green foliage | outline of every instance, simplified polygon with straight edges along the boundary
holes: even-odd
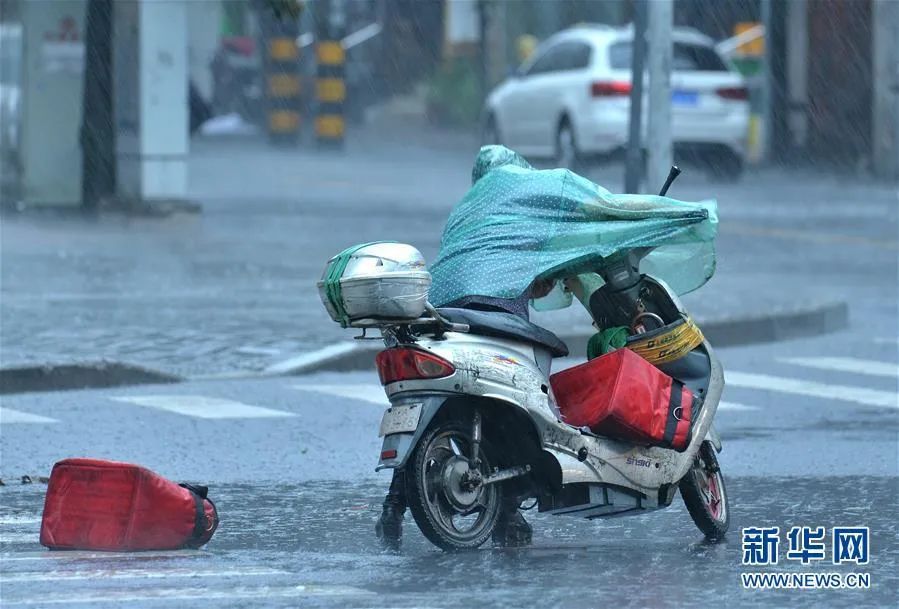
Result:
[[[438,122],[456,125],[472,125],[477,123],[480,112],[482,100],[475,61],[469,58],[455,58],[445,62],[429,80],[427,90],[427,100],[430,116]]]
[[[741,58],[736,58],[732,59],[732,62],[737,69],[742,75],[747,77],[760,76],[763,70],[763,61],[761,58],[751,57],[745,57]]]

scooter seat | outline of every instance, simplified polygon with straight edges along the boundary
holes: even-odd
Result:
[[[439,313],[452,323],[467,324],[470,328],[471,333],[486,336],[512,340],[534,344],[548,350],[553,357],[565,357],[570,353],[564,342],[551,332],[511,313],[485,311],[457,308],[438,308]]]

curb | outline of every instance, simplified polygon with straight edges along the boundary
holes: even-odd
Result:
[[[848,328],[849,318],[848,304],[844,302],[832,302],[811,307],[780,311],[767,315],[701,320],[696,320],[706,338],[714,347],[725,347],[774,342],[820,335]],[[320,372],[341,372],[367,370],[374,368],[374,355],[384,348],[379,340],[362,344],[357,341],[337,344],[280,363],[270,368],[279,370],[271,375],[299,375]],[[572,354],[585,354],[591,334],[559,335]],[[342,345],[346,345],[343,349],[337,350]]]
[[[383,348],[381,341],[375,340],[365,342],[348,340],[290,358],[260,371],[238,371],[186,378],[130,364],[105,361],[79,364],[45,365],[0,369],[0,395],[33,392],[101,388],[147,384],[172,384],[186,381],[240,379],[254,379],[307,374],[318,372],[340,372],[370,370],[374,367],[374,355]],[[829,333],[849,327],[848,305],[844,302],[834,302],[812,307],[781,311],[766,315],[738,318],[727,318],[696,321],[712,345],[720,347],[774,342]],[[560,335],[573,354],[586,353],[590,334]]]
[[[112,387],[143,384],[166,383],[175,383],[186,380],[177,376],[129,364],[102,361],[89,363],[54,365],[26,366],[0,369],[0,395],[18,393]]]
[[[86,209],[80,205],[60,206],[37,204],[28,204],[20,200],[6,200],[0,201],[0,214],[15,216],[85,217],[124,215],[130,217],[167,218],[177,214],[194,215],[201,214],[203,210],[202,203],[185,199],[172,199],[149,202],[123,198],[104,199],[95,209]]]

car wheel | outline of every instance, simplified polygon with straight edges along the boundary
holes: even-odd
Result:
[[[568,169],[572,171],[579,171],[582,167],[581,156],[579,152],[573,128],[567,119],[563,119],[558,128],[556,136],[555,149],[555,163],[557,167]]]

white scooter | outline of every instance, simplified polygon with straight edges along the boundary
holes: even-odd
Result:
[[[391,405],[384,414],[379,433],[384,439],[377,469],[402,469],[407,503],[420,530],[434,544],[446,550],[474,549],[491,537],[502,516],[532,498],[540,511],[589,518],[636,514],[669,506],[679,489],[694,523],[710,539],[722,538],[729,526],[729,505],[716,454],[722,446],[712,424],[724,386],[723,368],[707,341],[658,368],[690,389],[695,399],[688,445],[683,452],[604,437],[566,423],[556,404],[549,381],[552,359],[569,355],[566,345],[550,332],[513,314],[456,308],[437,309],[426,302],[430,278],[420,253],[411,246],[391,242],[352,247],[330,261],[318,289],[331,317],[346,327],[379,329],[386,347],[377,357],[378,372]],[[590,312],[599,327],[616,326],[627,320],[634,333],[662,328],[686,314],[677,296],[662,281],[640,273],[640,262],[652,249],[642,248],[620,253],[616,262],[595,270],[605,282],[589,299]],[[660,194],[664,195],[680,171],[674,166]]]
[[[681,382],[698,398],[693,416],[691,442],[683,452],[603,437],[565,423],[554,401],[549,379],[552,359],[569,354],[566,347],[555,335],[513,314],[462,309],[436,309],[422,300],[423,313],[412,320],[407,315],[417,307],[406,287],[384,302],[392,287],[384,282],[398,277],[384,260],[396,261],[414,252],[410,268],[425,274],[418,250],[402,244],[379,244],[359,252],[361,289],[353,293],[352,279],[344,280],[342,298],[350,307],[369,302],[375,294],[382,310],[376,317],[356,317],[345,326],[379,329],[387,348],[376,357],[379,374],[391,403],[379,426],[383,444],[377,469],[402,469],[405,475],[406,499],[417,525],[429,540],[445,550],[473,549],[488,541],[507,507],[535,499],[539,511],[590,518],[635,514],[670,506],[678,488],[696,525],[710,538],[720,538],[728,528],[729,512],[724,481],[715,455],[722,447],[712,425],[724,384],[723,369],[707,341],[662,369]],[[676,295],[662,282],[639,273],[639,262],[650,250],[633,251],[614,267],[596,270],[606,280],[605,295],[591,312],[596,319],[611,314],[602,305],[626,308],[640,286],[640,324],[654,320],[659,303],[646,302],[646,285],[652,286],[655,299],[684,312]],[[383,305],[407,312],[393,319],[384,314]]]

